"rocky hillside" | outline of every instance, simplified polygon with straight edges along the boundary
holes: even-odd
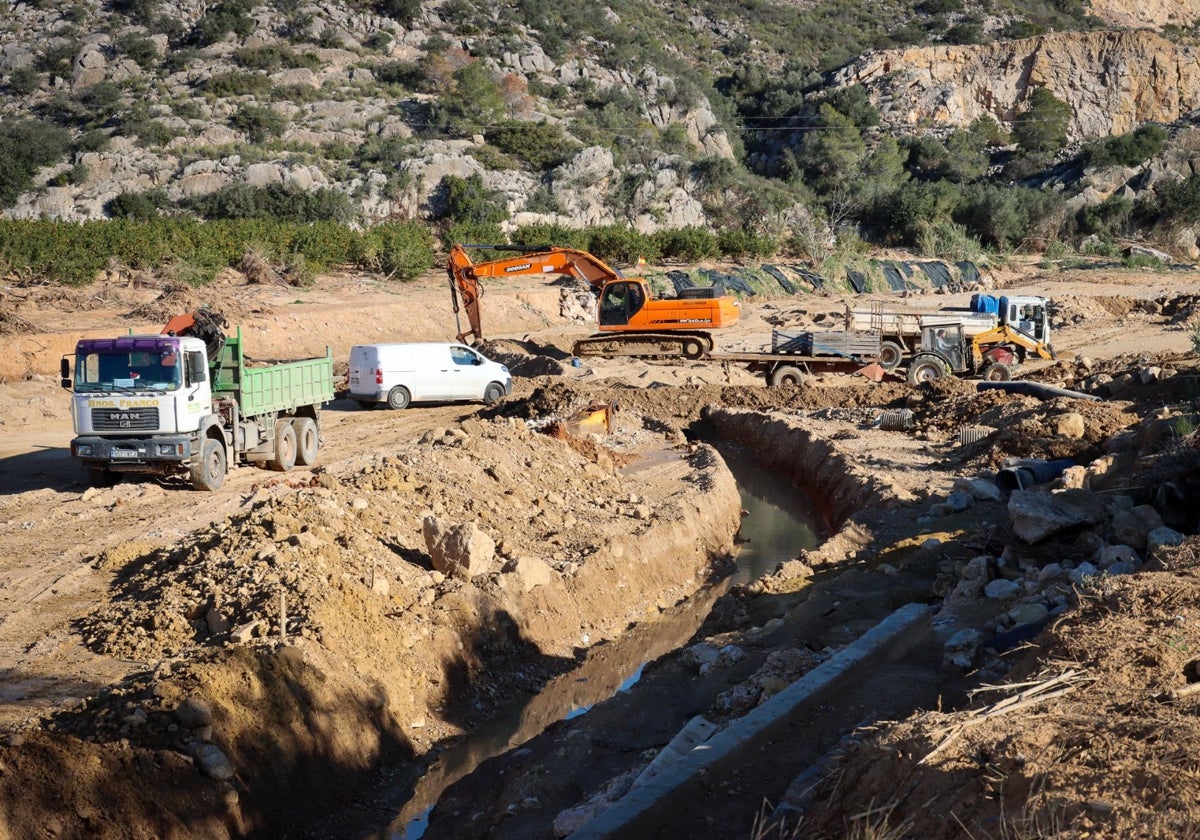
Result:
[[[1200,17],[1199,0],[1098,0],[1071,18],[1055,3],[884,2],[868,16],[829,0],[811,4],[767,3],[753,13],[716,3],[624,2],[588,14],[532,2],[501,8],[471,1],[366,0],[346,4],[232,1],[82,0],[66,4],[34,0],[15,5],[0,26],[0,128],[35,119],[66,131],[63,153],[28,176],[0,183],[5,218],[77,221],[113,215],[115,200],[138,195],[157,208],[195,212],[199,203],[240,187],[325,192],[348,200],[357,221],[446,219],[448,183],[474,180],[506,226],[625,224],[642,231],[792,219],[808,199],[794,174],[780,173],[777,161],[806,142],[805,111],[838,88],[861,87],[880,114],[881,135],[943,134],[987,114],[1009,129],[1035,89],[1044,88],[1070,107],[1068,138],[1074,142],[1127,133],[1148,121],[1174,123],[1200,104],[1200,63],[1183,37]],[[771,131],[751,131],[752,120],[773,119]]]

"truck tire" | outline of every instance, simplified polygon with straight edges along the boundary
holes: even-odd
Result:
[[[985,381],[997,382],[1012,381],[1012,372],[1008,365],[997,362],[987,366],[984,370],[982,376]]]
[[[704,342],[697,338],[686,338],[682,343],[682,355],[688,359],[699,359],[704,355],[705,349]]]
[[[295,466],[297,454],[297,442],[295,429],[289,420],[283,419],[277,421],[275,427],[274,456],[267,464],[272,470],[285,472],[290,470]]]
[[[316,463],[319,447],[319,433],[317,425],[313,419],[305,417],[294,418],[292,424],[295,430],[296,442],[296,463],[301,466],[310,466]]]
[[[411,398],[410,392],[403,386],[394,386],[388,394],[387,401],[389,408],[399,410],[407,408],[410,404]]]
[[[90,487],[103,488],[112,487],[121,482],[122,478],[121,474],[102,467],[86,467],[87,481]]]
[[[904,350],[902,346],[896,342],[892,341],[883,341],[880,346],[879,360],[878,361],[879,365],[886,370],[890,370],[894,369],[900,365],[904,358]]]
[[[227,471],[227,464],[225,450],[219,441],[210,438],[203,441],[200,456],[191,464],[190,474],[192,486],[197,490],[214,491],[222,487]]]
[[[782,387],[787,386],[798,387],[805,383],[806,377],[801,369],[792,365],[781,365],[773,370],[769,376],[769,384],[773,387]]]
[[[503,398],[504,394],[504,388],[500,383],[492,382],[485,389],[483,395],[483,402],[487,405],[493,405]]]
[[[910,385],[918,385],[925,382],[944,377],[949,376],[950,372],[946,362],[936,355],[928,354],[920,354],[913,358],[908,370],[907,379]]]

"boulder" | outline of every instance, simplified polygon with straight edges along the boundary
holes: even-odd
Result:
[[[1106,518],[1104,501],[1097,495],[1087,490],[1065,490],[1053,493],[1029,490],[1014,490],[1010,496],[1008,506],[1014,532],[1024,542],[1034,544],[1054,536],[1077,528],[1099,524]]]

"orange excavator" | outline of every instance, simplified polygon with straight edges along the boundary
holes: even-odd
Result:
[[[459,330],[460,299],[470,327],[458,334],[458,341],[483,341],[480,308],[483,278],[525,275],[548,275],[581,279],[588,283],[597,300],[597,333],[574,343],[573,354],[579,356],[701,357],[714,348],[713,340],[708,331],[734,325],[740,316],[740,303],[720,287],[701,287],[685,290],[679,298],[653,299],[644,277],[626,277],[588,252],[563,247],[545,246],[455,244],[450,250],[448,269],[454,312]],[[467,249],[517,252],[517,256],[473,264]]]

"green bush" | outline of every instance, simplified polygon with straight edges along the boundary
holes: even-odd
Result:
[[[38,73],[34,69],[26,67],[13,69],[7,78],[7,89],[13,96],[26,96],[37,90],[39,79]]]
[[[421,66],[413,62],[388,62],[377,65],[373,68],[373,73],[377,81],[384,84],[398,85],[408,90],[416,90],[420,88],[425,78],[425,72]]]
[[[623,226],[606,226],[592,229],[588,233],[586,250],[606,262],[613,263],[634,264],[640,256],[650,260],[657,260],[661,252],[657,240],[632,228]]]
[[[588,232],[583,230],[565,227],[553,224],[536,224],[518,227],[513,233],[512,238],[513,243],[534,246],[551,246],[568,247],[580,250],[588,250],[590,244],[588,240]]]
[[[9,121],[0,119],[0,161],[5,162],[0,168],[0,207],[9,207],[20,194],[32,188],[34,175],[39,168],[53,164],[65,155],[69,149],[70,134],[67,130],[51,124],[34,120]]]
[[[1200,223],[1200,175],[1192,174],[1185,179],[1163,180],[1155,186],[1153,196],[1140,198],[1136,201],[1133,212],[1133,216],[1137,223],[1146,227],[1153,227],[1159,224],[1176,225],[1191,225]]]
[[[272,89],[272,83],[266,75],[254,72],[229,71],[229,72],[214,74],[203,85],[203,91],[208,96],[216,98],[223,98],[247,95],[263,95]]]
[[[261,143],[272,137],[280,136],[287,127],[287,121],[277,112],[273,108],[246,104],[231,116],[230,121],[231,127],[246,134],[250,141],[256,143]]]
[[[253,31],[253,21],[249,16],[255,5],[254,0],[228,0],[208,9],[192,29],[191,40],[201,46],[207,46],[221,41],[226,35],[233,33],[243,38]]]
[[[421,4],[419,0],[374,0],[373,7],[379,14],[390,18],[406,26],[412,23],[419,13]]]
[[[464,178],[451,175],[444,176],[437,191],[442,210],[437,217],[455,223],[470,223],[497,224],[507,219],[509,215],[502,203],[502,198],[499,193],[487,190],[483,185],[482,178],[478,173]]]
[[[156,45],[150,38],[134,33],[126,33],[116,40],[115,45],[140,67],[144,70],[148,70],[155,66],[159,59],[159,55]]]
[[[772,237],[763,235],[745,229],[719,231],[717,239],[718,247],[722,253],[730,257],[739,258],[765,259],[774,255],[778,249],[778,242]]]
[[[450,224],[441,236],[443,247],[447,249],[455,244],[505,244],[507,239],[498,224],[486,222],[462,222]]]
[[[362,267],[381,272],[389,278],[404,281],[415,280],[434,267],[434,240],[428,228],[418,223],[385,223],[367,230],[361,237],[356,260]]]
[[[138,193],[124,192],[106,202],[104,209],[111,218],[148,219],[156,217],[160,209],[170,205],[164,190],[152,190]]]
[[[287,185],[274,184],[263,187],[256,187],[244,184],[231,184],[211,194],[188,201],[184,206],[207,219],[271,219],[300,222],[332,221],[345,223],[351,221],[356,214],[348,196],[333,188],[322,188],[310,191]]]
[[[1169,138],[1167,130],[1160,125],[1147,123],[1127,134],[1106,138],[1086,145],[1081,155],[1085,166],[1096,167],[1115,166],[1134,167],[1140,165],[1161,151]]]
[[[651,238],[663,258],[680,260],[686,262],[696,262],[717,257],[720,253],[716,235],[701,228],[691,227],[680,229],[673,229],[656,232]]]
[[[557,166],[570,159],[578,147],[577,143],[568,138],[560,125],[546,122],[526,122],[511,120],[504,120],[488,128],[485,133],[486,140],[505,153],[518,158],[526,163],[535,171],[543,171]]]

